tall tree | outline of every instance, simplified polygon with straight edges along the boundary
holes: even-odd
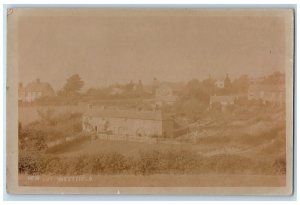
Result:
[[[143,84],[141,80],[139,80],[137,85],[136,88],[137,93],[140,95],[143,93]]]
[[[134,86],[134,84],[132,80],[127,84],[126,83],[125,88],[127,92],[131,92],[133,90]]]
[[[78,93],[82,87],[83,87],[84,83],[81,78],[78,74],[75,74],[73,75],[69,78],[68,78],[66,83],[63,88],[63,92],[67,95],[71,95],[78,94]]]
[[[250,84],[250,80],[248,75],[243,75],[233,81],[232,84],[232,91],[235,93],[246,93],[248,90]]]
[[[231,88],[231,83],[232,85],[231,80],[228,74],[226,74],[226,77],[224,81],[224,87],[226,90],[230,90]]]

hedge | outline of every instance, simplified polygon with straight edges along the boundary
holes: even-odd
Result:
[[[90,174],[94,175],[103,174],[134,174],[138,175],[161,174],[190,174],[213,173],[236,174],[264,174],[268,175],[279,174],[285,174],[285,161],[282,159],[271,162],[260,161],[236,155],[217,155],[209,157],[202,156],[189,151],[170,151],[166,152],[158,151],[153,151],[149,152],[141,152],[140,155],[134,158],[123,155],[115,152],[111,153],[103,153],[91,155],[85,155],[66,157],[58,157],[54,155],[45,154],[41,155],[25,154],[24,153],[19,156],[19,172],[34,175],[46,174],[47,175],[85,175]]]

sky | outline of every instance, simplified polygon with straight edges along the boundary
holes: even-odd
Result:
[[[80,75],[85,83],[85,87],[98,87],[115,83],[122,83],[141,80],[146,84],[152,82],[154,76],[161,81],[187,81],[194,78],[203,79],[209,76],[224,76],[228,74],[233,77],[245,74],[252,76],[260,76],[269,74],[275,71],[285,72],[285,29],[283,19],[278,17],[258,16],[170,16],[166,15],[150,16],[101,16],[56,16],[44,17],[28,16],[20,18],[18,26],[18,36],[19,82],[27,83],[37,78],[44,82],[48,82],[56,89],[61,88],[68,77],[76,73]]]

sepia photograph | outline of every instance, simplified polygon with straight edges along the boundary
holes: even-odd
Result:
[[[294,59],[294,11],[289,9],[191,9],[99,8],[95,9],[9,8],[7,12],[7,176],[7,192],[14,194],[164,194],[187,195],[193,194],[226,195],[291,195],[293,191],[293,111]]]

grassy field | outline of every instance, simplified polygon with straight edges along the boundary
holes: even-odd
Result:
[[[26,186],[51,186],[68,187],[72,186],[93,187],[137,187],[135,186],[142,187],[230,187],[257,186],[264,187],[262,186],[276,187],[285,186],[285,175],[269,176],[247,175],[170,175],[158,174],[146,176],[134,175],[108,175],[86,176],[69,177],[51,176],[39,176],[34,179],[31,177],[23,174],[19,176],[19,185]]]
[[[163,151],[172,150],[192,150],[199,151],[204,148],[202,145],[186,143],[170,145],[172,144],[153,144],[134,142],[115,141],[101,140],[90,140],[88,139],[83,142],[77,143],[72,145],[66,146],[62,149],[52,153],[52,154],[67,155],[74,155],[91,154],[111,152],[117,152],[122,154],[126,156],[135,156],[138,152],[143,151],[159,150]]]
[[[64,156],[69,156],[90,154],[105,153],[117,152],[123,155],[133,157],[137,155],[141,152],[156,151],[192,151],[198,153],[199,155],[210,156],[218,154],[235,154],[248,155],[252,148],[240,145],[225,146],[227,144],[191,143],[170,144],[162,143],[154,144],[135,142],[114,141],[104,140],[93,140],[87,139],[87,140],[67,145],[60,149],[50,152],[52,154]]]
[[[211,156],[219,154],[232,154],[253,158],[255,159],[270,158],[270,159],[285,155],[285,135],[284,128],[281,129],[254,135],[250,135],[240,132],[235,133],[229,130],[224,130],[223,134],[217,133],[214,135],[201,138],[195,143],[187,142],[183,142],[179,144],[164,144],[166,143],[154,144],[133,142],[98,140],[86,140],[75,144],[67,145],[61,149],[55,151],[53,154],[64,155],[72,155],[93,154],[107,152],[117,152],[127,156],[135,156],[141,151],[147,151],[156,150],[160,151],[177,150],[187,150],[195,152],[200,155],[207,156]]]

